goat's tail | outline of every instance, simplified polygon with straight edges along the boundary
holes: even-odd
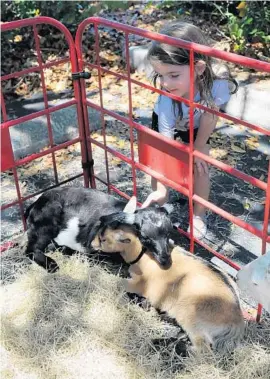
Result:
[[[212,334],[212,346],[213,350],[215,350],[222,353],[222,352],[226,352],[231,351],[236,347],[238,346],[240,342],[243,337],[245,328],[245,325],[243,320],[242,319],[239,323],[231,325],[227,325],[222,327],[217,327],[216,329],[216,333]]]

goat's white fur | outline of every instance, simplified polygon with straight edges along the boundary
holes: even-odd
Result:
[[[58,235],[54,240],[58,245],[63,246],[67,246],[76,251],[83,253],[85,253],[85,249],[82,244],[76,241],[76,237],[78,236],[79,232],[79,219],[78,217],[74,217],[67,221],[67,228],[61,231]],[[126,213],[128,213],[131,219],[130,222],[132,223],[134,219],[134,213],[136,209],[137,201],[136,197],[132,196],[129,201],[126,205],[123,211]]]
[[[83,253],[85,252],[85,248],[81,244],[76,241],[76,238],[79,233],[79,219],[78,217],[74,217],[67,221],[67,228],[61,231],[55,239],[54,239],[57,244],[61,246],[68,246],[72,249],[79,252]]]

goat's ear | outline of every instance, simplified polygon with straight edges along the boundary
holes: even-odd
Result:
[[[88,244],[92,244],[91,243],[93,240],[98,234],[101,229],[101,222],[99,221],[97,222],[96,222],[90,231],[89,235],[88,236]]]
[[[120,243],[129,244],[131,242],[130,238],[126,238],[125,233],[121,231],[117,232],[114,232],[114,237],[116,241]]]
[[[110,215],[102,216],[100,218],[100,223],[104,226],[114,229],[118,228],[121,224],[133,225],[135,221],[135,218],[136,214],[126,213],[122,212],[118,212]]]
[[[125,213],[131,213],[131,214],[135,212],[137,205],[137,200],[136,196],[132,196],[129,201],[126,205],[123,211]]]
[[[181,225],[180,222],[176,222],[174,223],[173,224],[173,229],[177,230],[180,226]]]
[[[168,213],[166,214],[171,214],[173,212],[174,208],[172,204],[166,203],[160,208],[163,209]]]

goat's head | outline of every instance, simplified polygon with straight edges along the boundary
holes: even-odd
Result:
[[[169,248],[169,236],[173,229],[173,226],[168,216],[168,211],[163,207],[155,206],[137,210],[133,213],[120,212],[101,217],[96,236],[92,243],[92,247],[107,252],[122,252],[126,249],[127,245],[133,242],[137,237],[141,243],[149,252],[158,263],[165,268],[171,264],[171,256]]]
[[[128,226],[123,224],[115,227],[115,229],[109,226],[104,225],[102,229],[98,235],[94,239],[92,243],[92,247],[107,253],[114,253],[118,252],[124,254],[129,246],[134,247],[138,239],[138,234],[136,230],[133,226]]]

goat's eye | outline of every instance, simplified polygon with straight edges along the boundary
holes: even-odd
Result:
[[[99,236],[99,240],[100,244],[106,242],[106,239],[101,237],[102,236]]]
[[[125,244],[127,244],[131,242],[132,241],[128,238],[124,239],[119,239],[119,242]]]

